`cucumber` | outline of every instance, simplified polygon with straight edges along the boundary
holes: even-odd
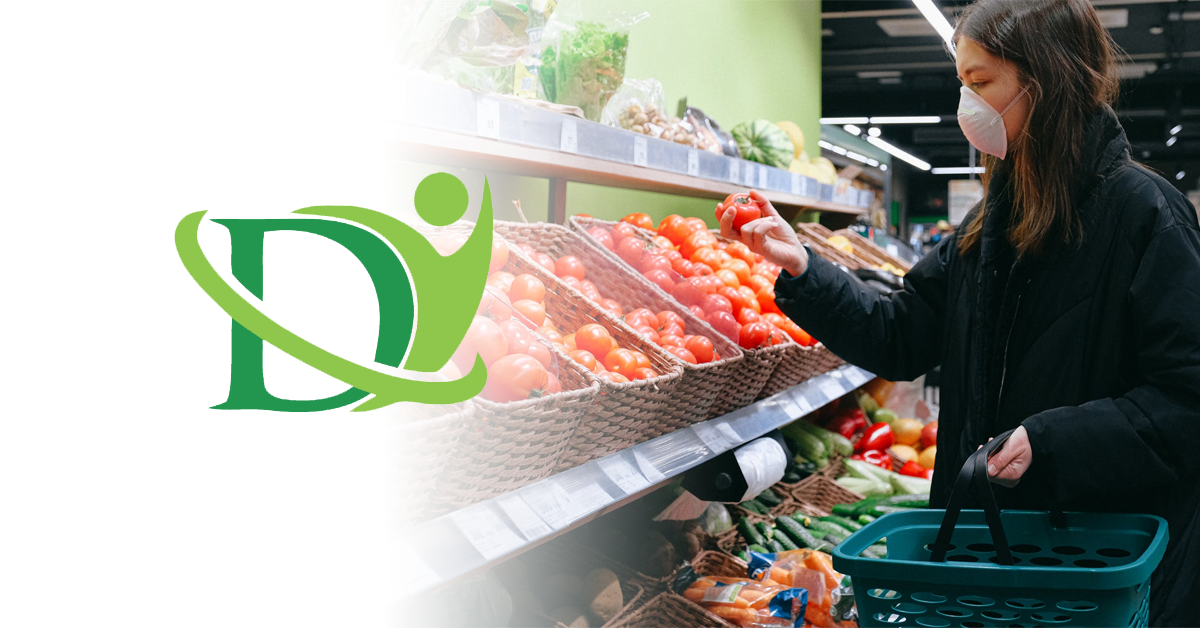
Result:
[[[758,544],[752,544],[747,547],[750,552],[756,552],[762,554],[769,554],[773,552],[762,545]]]
[[[820,520],[836,525],[851,533],[855,532],[863,527],[862,525],[848,518],[839,516],[829,516],[825,517],[820,517]]]
[[[760,503],[752,499],[741,503],[737,505],[747,511],[757,514],[764,515],[769,514],[768,510],[764,508]]]
[[[875,558],[877,559],[886,557],[886,548],[884,551],[880,551],[876,546],[872,545],[865,549],[861,554],[862,555],[871,558]]]
[[[884,506],[894,506],[910,508],[929,508],[929,496],[924,494],[910,494],[908,495],[894,495],[883,499],[878,504]]]
[[[791,518],[798,522],[807,527],[811,521],[810,517],[801,512],[797,512],[790,515]]]
[[[787,550],[796,550],[801,548],[787,535],[781,531],[775,534],[774,541],[779,543]]]
[[[867,514],[857,516],[857,521],[865,526],[874,521],[875,521],[876,517]]]
[[[844,456],[848,456],[852,454],[854,449],[852,443],[840,434],[822,428],[806,421],[801,420],[794,423],[801,429],[815,436],[821,440],[826,448],[827,452],[835,452]]]
[[[832,545],[822,539],[818,539],[806,528],[798,522],[788,517],[779,517],[775,519],[778,530],[787,534],[800,547],[805,547],[816,550],[829,552],[832,548]]]
[[[766,540],[758,531],[750,521],[745,518],[741,518],[737,525],[739,532],[744,540],[750,545],[755,545],[764,546],[767,544]]]
[[[746,550],[742,550],[735,555],[741,560],[748,563],[748,554]]]
[[[816,436],[802,429],[790,431],[788,435],[792,438],[797,447],[797,453],[807,460],[811,461],[821,469],[828,465],[829,453],[824,443]]]
[[[881,516],[888,514],[916,509],[912,507],[896,506],[878,505],[874,508],[874,512]]]
[[[829,535],[841,536],[842,540],[849,535],[848,531],[834,524],[819,520],[812,520],[808,527],[812,531],[814,535],[820,536]]]
[[[855,511],[857,503],[853,504],[837,504],[832,507],[832,513],[838,516],[849,517],[856,516]]]
[[[762,536],[764,538],[769,542],[775,538],[775,531],[774,527],[764,522],[760,522],[755,524],[756,527]]]
[[[777,539],[773,539],[770,541],[770,545],[774,553],[780,553],[786,551],[786,547]]]
[[[766,506],[771,507],[777,506],[782,503],[782,499],[774,492],[769,488],[767,488],[754,499]]]
[[[845,537],[841,535],[827,534],[822,537],[826,542],[831,544],[835,547],[841,544],[845,539]]]

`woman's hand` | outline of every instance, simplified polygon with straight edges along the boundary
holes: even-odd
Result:
[[[753,252],[760,254],[769,261],[785,269],[793,276],[799,276],[807,270],[808,254],[798,239],[795,232],[773,207],[769,201],[757,191],[751,191],[750,196],[762,209],[763,217],[744,224],[739,232],[732,227],[736,212],[731,208],[724,208],[720,216],[721,233],[726,238],[743,241]]]
[[[1017,484],[1030,467],[1032,460],[1032,450],[1026,429],[1022,426],[1017,428],[1004,444],[998,452],[989,459],[988,473],[992,482],[1011,488]]]

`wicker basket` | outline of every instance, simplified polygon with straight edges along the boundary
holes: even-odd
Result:
[[[713,551],[703,551],[697,555],[691,563],[695,573],[705,576],[734,577],[748,577],[748,564],[725,552]]]
[[[782,344],[778,346],[755,350],[741,349],[745,356],[739,368],[734,369],[725,393],[715,400],[706,418],[716,417],[745,406],[757,400],[763,388],[788,350],[789,344]],[[571,228],[582,234],[599,251],[613,261],[632,271],[634,270],[615,254],[596,243],[586,231],[596,226],[612,228],[614,222],[574,216],[567,221]],[[654,234],[648,231],[634,228],[638,237],[649,244],[653,242]],[[676,310],[686,310],[686,308],[671,296],[671,302]]]
[[[639,609],[621,617],[617,620],[608,624],[606,628],[730,628],[731,624],[675,593],[668,591],[655,596]]]
[[[793,495],[795,500],[799,502],[803,511],[810,515],[825,516],[832,514],[832,507],[838,504],[847,504],[861,501],[864,497],[843,487],[833,480],[827,477],[819,475],[813,475],[800,483]]]
[[[802,223],[797,226],[797,235],[801,242],[807,245],[812,251],[817,253],[827,260],[844,266],[851,270],[856,270],[867,266],[861,259],[846,253],[828,244],[827,239],[834,234],[828,229],[818,223]]]
[[[403,479],[401,497],[407,508],[401,514],[401,526],[405,527],[424,521],[430,514],[430,499],[434,494],[444,470],[454,455],[466,421],[472,412],[469,402],[446,406],[414,404],[404,404],[400,411],[405,413],[396,438],[400,448],[400,475]]]
[[[547,287],[544,302],[547,316],[563,329],[577,329],[586,324],[596,323],[605,327],[620,346],[642,352],[649,358],[652,366],[660,375],[653,378],[617,384],[598,380],[598,394],[575,431],[564,455],[557,462],[556,471],[566,470],[663,434],[671,423],[669,409],[675,401],[673,394],[682,372],[673,361],[673,356],[635,332],[624,323],[565,284],[514,246],[510,248],[509,260],[504,269],[515,274],[530,274],[540,279]],[[562,360],[578,367],[573,360]]]
[[[823,372],[824,364],[824,354],[828,351],[821,345],[806,347],[796,344],[783,357],[763,389],[759,394],[760,399],[782,392]]]
[[[660,426],[663,433],[683,428],[708,418],[714,402],[724,394],[742,366],[743,354],[736,344],[718,333],[654,284],[626,265],[605,254],[589,235],[581,234],[559,225],[496,222],[496,232],[512,244],[524,244],[553,257],[572,255],[581,260],[591,272],[589,279],[606,298],[614,299],[627,310],[643,306],[655,312],[669,310],[681,315],[689,332],[709,337],[721,359],[698,365],[688,363],[667,352],[663,352],[681,371],[680,378],[674,389],[674,397]],[[585,300],[584,296],[571,288],[563,286]]]
[[[576,544],[568,544],[561,539],[536,549],[513,560],[522,564],[531,588],[545,578],[554,575],[571,575],[583,579],[592,569],[605,568],[613,572],[618,578],[624,603],[620,611],[602,626],[618,625],[622,617],[640,608],[653,593],[646,588],[647,577],[598,552]],[[563,624],[554,620],[524,598],[517,597],[516,620],[523,622],[512,624],[564,628]],[[565,601],[550,601],[551,606]],[[500,567],[501,572],[507,571],[505,567]],[[508,565],[507,569],[512,569],[513,565]],[[501,578],[508,574],[500,573]]]
[[[829,463],[824,469],[820,469],[816,474],[832,479],[835,479],[845,474],[845,469],[844,456],[834,454]],[[798,483],[791,494],[795,497],[795,488],[800,488]]]

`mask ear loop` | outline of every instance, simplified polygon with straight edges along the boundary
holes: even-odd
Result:
[[[1000,121],[1007,112],[1012,109],[1029,90],[1029,86],[1026,86],[1013,100],[988,126],[993,126]]]

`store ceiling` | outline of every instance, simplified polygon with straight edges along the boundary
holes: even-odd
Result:
[[[944,119],[941,125],[890,125],[883,127],[883,137],[936,166],[961,166],[967,164],[968,146],[955,121],[959,85],[953,63],[942,42],[910,0],[823,0],[823,113],[824,117],[938,115]],[[1177,164],[1200,161],[1200,0],[1093,0],[1093,4],[1127,58],[1122,67],[1122,97],[1117,109],[1133,145],[1134,157],[1173,172]],[[947,12],[950,23],[968,0],[935,0]],[[1173,146],[1165,145],[1172,127],[1182,122],[1183,128]]]

